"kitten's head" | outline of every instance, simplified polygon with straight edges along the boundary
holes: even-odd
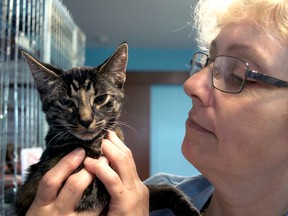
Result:
[[[60,132],[57,136],[65,137],[72,135],[82,140],[92,140],[105,131],[109,129],[113,129],[121,112],[122,100],[124,96],[123,88],[126,77],[126,69],[128,57],[128,45],[124,43],[119,47],[114,54],[101,65],[96,68],[88,67],[78,67],[70,69],[66,71],[54,67],[54,66],[40,62],[26,53],[23,54],[27,61],[35,81],[36,86],[42,102],[42,107],[51,130]]]

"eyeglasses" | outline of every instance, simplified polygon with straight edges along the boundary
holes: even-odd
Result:
[[[272,77],[265,75],[253,70],[249,70],[249,64],[242,60],[235,57],[222,55],[217,56],[214,60],[210,59],[208,55],[205,53],[200,52],[196,52],[193,57],[191,61],[191,65],[190,76],[191,76],[210,64],[210,63],[214,62],[212,70],[212,83],[215,88],[223,92],[229,93],[236,94],[241,92],[247,80],[254,80],[258,81],[278,87],[288,87],[288,82]]]

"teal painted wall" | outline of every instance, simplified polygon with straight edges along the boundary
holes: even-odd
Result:
[[[128,52],[129,57],[127,69],[131,71],[185,71],[189,70],[189,64],[192,56],[193,50],[186,49],[188,50],[158,49],[144,49],[130,48]],[[91,66],[97,66],[102,63],[115,51],[114,49],[100,48],[86,48],[86,65]]]
[[[185,133],[185,122],[188,116],[188,113],[191,108],[191,100],[184,92],[182,86],[174,85],[176,86],[166,85],[156,85],[152,86],[151,93],[151,142],[150,140],[151,148],[151,156],[150,161],[151,167],[150,174],[152,175],[161,172],[171,173],[179,175],[190,176],[195,175],[200,173],[183,157],[181,150],[182,141]]]

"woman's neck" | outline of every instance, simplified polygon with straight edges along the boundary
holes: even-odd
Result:
[[[209,206],[205,215],[208,216],[245,216],[249,215],[254,216],[258,215],[265,216],[284,216],[288,211],[288,188],[287,184],[288,180],[288,175],[285,176],[282,171],[281,175],[272,175],[261,178],[249,178],[249,177],[239,180],[229,179],[229,182],[220,182],[218,181],[214,183],[215,189]]]

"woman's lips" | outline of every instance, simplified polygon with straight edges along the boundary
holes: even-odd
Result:
[[[188,127],[195,129],[199,131],[208,133],[212,133],[211,131],[205,128],[198,123],[190,117],[186,120],[186,125],[188,125]]]

